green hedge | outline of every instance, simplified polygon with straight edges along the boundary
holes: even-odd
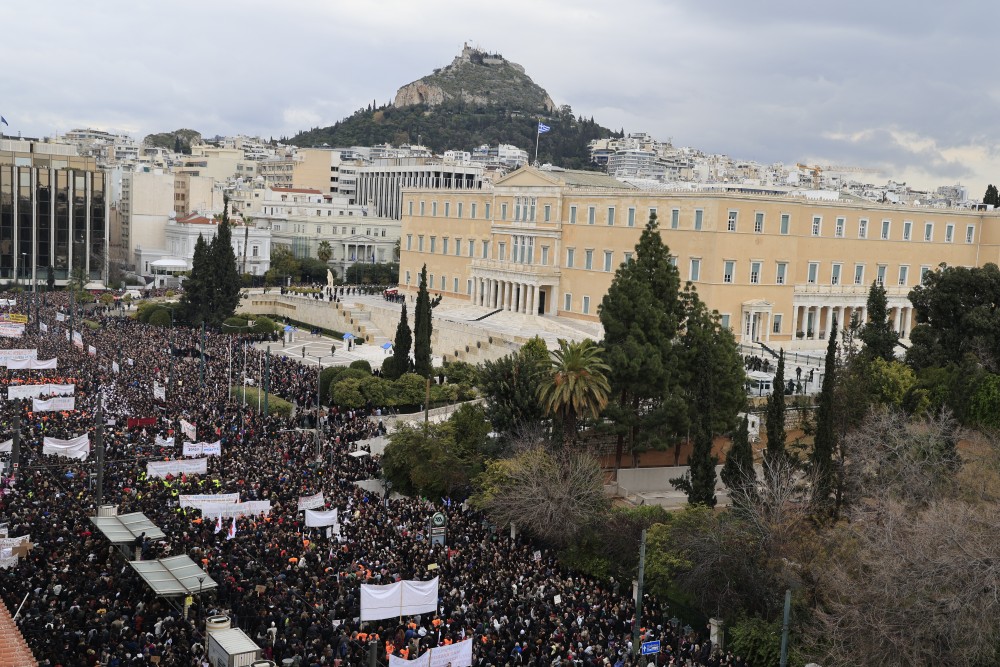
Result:
[[[269,415],[275,415],[287,418],[291,416],[293,409],[293,405],[289,402],[272,393],[267,395]],[[247,387],[245,391],[245,398],[248,405],[255,408],[258,404],[258,396],[260,396],[260,403],[263,407],[264,398],[263,393],[254,387]],[[234,401],[242,403],[244,399],[244,389],[242,385],[237,385],[232,387],[232,396]]]

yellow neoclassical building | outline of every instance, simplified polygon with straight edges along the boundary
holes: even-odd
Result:
[[[593,172],[542,170],[526,167],[497,180],[492,189],[461,191],[406,189],[403,194],[400,288],[415,291],[421,266],[427,264],[432,292],[485,307],[532,314],[597,320],[599,306],[620,263],[628,261],[650,214],[656,212],[662,234],[683,280],[692,282],[705,302],[732,328],[738,341],[809,347],[820,345],[833,321],[846,322],[856,313],[864,320],[868,287],[876,280],[885,285],[895,328],[906,338],[915,320],[907,294],[926,272],[942,264],[972,266],[1000,260],[1000,215],[996,212],[876,204],[868,201],[832,201],[751,192],[653,191],[634,189],[606,175]]]

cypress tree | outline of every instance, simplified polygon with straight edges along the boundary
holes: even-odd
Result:
[[[712,508],[716,505],[715,487],[716,477],[715,468],[718,462],[718,458],[712,455],[712,436],[705,425],[699,425],[695,433],[692,452],[689,462],[690,470],[690,484],[687,490],[689,504],[702,504]]]
[[[416,373],[425,377],[431,377],[433,370],[432,366],[431,335],[432,330],[431,319],[431,308],[429,296],[427,289],[427,268],[425,263],[422,268],[419,279],[419,286],[415,309],[414,338],[414,364]]]
[[[730,498],[735,508],[745,505],[756,489],[756,474],[753,463],[753,452],[749,439],[749,428],[748,417],[745,415],[734,437],[721,472],[722,481],[730,491]]]
[[[224,209],[217,233],[210,246],[211,266],[213,281],[208,287],[210,295],[210,309],[205,314],[206,321],[216,326],[234,313],[240,301],[241,278],[237,268],[235,254],[232,247],[232,231],[229,223],[228,206],[229,200],[227,195],[224,199]]]
[[[886,361],[891,361],[895,359],[894,350],[898,342],[899,335],[892,328],[888,318],[888,310],[886,292],[885,288],[876,281],[871,284],[867,300],[867,310],[869,317],[869,322],[862,327],[860,335],[865,355],[869,359],[880,358]]]
[[[408,323],[407,305],[403,302],[400,320],[396,330],[393,353],[389,369],[389,379],[396,379],[409,370],[410,359],[409,356],[412,343],[412,337],[411,330]]]
[[[766,412],[766,426],[767,440],[765,454],[765,475],[769,469],[784,459],[786,455],[785,448],[785,410],[784,377],[784,349],[779,352],[778,363],[771,394],[768,401]]]
[[[834,421],[834,399],[837,345],[836,338],[836,318],[831,329],[825,361],[825,367],[817,413],[816,431],[811,459],[814,480],[813,501],[817,508],[825,506],[829,500],[833,486],[833,454],[836,444],[836,431]]]

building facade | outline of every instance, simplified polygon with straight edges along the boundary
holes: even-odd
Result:
[[[452,192],[404,189],[401,240],[400,287],[415,291],[420,268],[426,263],[433,292],[488,308],[598,320],[598,308],[621,262],[629,261],[648,218],[655,212],[662,236],[683,281],[690,281],[741,342],[821,345],[835,319],[840,324],[857,315],[864,322],[868,289],[875,280],[885,286],[894,328],[907,338],[915,320],[907,293],[940,264],[974,266],[1000,261],[1000,233],[994,212],[821,200],[750,193],[637,190],[603,174],[523,168],[497,181],[492,191]]]
[[[64,285],[73,269],[82,269],[90,282],[106,280],[109,251],[107,179],[94,158],[77,156],[64,145],[15,140],[0,140],[0,281],[28,280],[33,283],[46,282],[48,266],[52,265],[57,283]]]

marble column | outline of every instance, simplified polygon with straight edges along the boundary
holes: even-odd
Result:
[[[899,332],[900,330],[902,312],[902,308],[897,307],[893,309],[894,313],[893,318],[894,316],[894,331]]]

